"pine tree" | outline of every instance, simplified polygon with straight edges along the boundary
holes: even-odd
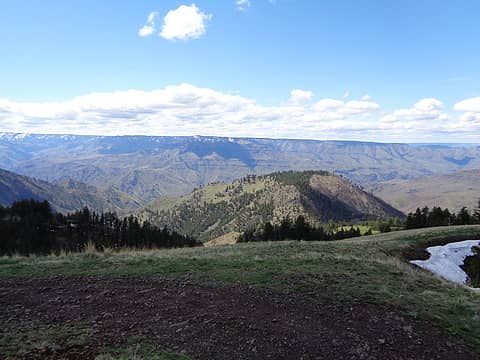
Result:
[[[263,241],[270,241],[275,240],[274,237],[274,228],[270,222],[266,222],[268,223],[265,223],[264,228],[262,234]]]
[[[288,239],[291,238],[292,229],[292,225],[290,220],[287,216],[286,218],[282,219],[279,230],[279,239],[282,240]]]
[[[309,226],[306,221],[304,217],[305,216],[299,215],[296,220],[295,223],[294,227],[295,233],[295,238],[298,240],[304,240],[309,237],[308,236],[309,230]]]
[[[472,223],[472,218],[467,208],[465,207],[463,207],[460,211],[457,216],[457,225],[467,225]]]

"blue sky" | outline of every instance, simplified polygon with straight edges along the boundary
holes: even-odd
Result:
[[[480,2],[472,0],[405,0],[399,1],[347,0],[255,0],[245,1],[240,10],[237,0],[155,1],[82,0],[62,1],[7,0],[0,3],[0,131],[60,132],[64,129],[74,132],[126,133],[131,131],[160,134],[192,134],[209,130],[216,135],[268,136],[268,130],[273,128],[272,136],[388,140],[401,139],[405,131],[416,141],[465,141],[480,142],[480,57],[478,15],[480,11]],[[160,37],[168,12],[178,10],[182,5],[191,9],[194,3],[196,15],[201,14],[204,28],[194,36]],[[181,96],[185,108],[187,99],[206,98],[217,103],[205,114],[200,102],[190,106],[201,110],[194,112],[167,112],[173,106],[164,99],[151,100],[153,90],[157,96]],[[137,102],[121,106],[126,94],[115,98],[113,94],[131,89],[142,91],[136,98]],[[150,36],[138,36],[151,12],[156,26]],[[110,94],[109,107],[92,100],[92,93]],[[303,99],[293,101],[291,93],[294,88],[304,91]],[[73,109],[72,98],[88,96],[81,105]],[[288,119],[300,126],[292,129]],[[142,106],[149,111],[134,112]],[[172,23],[172,31],[182,31]]]

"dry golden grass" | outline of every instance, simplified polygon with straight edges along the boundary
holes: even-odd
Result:
[[[205,243],[204,244],[205,247],[217,246],[232,245],[236,244],[241,234],[238,232],[231,232],[226,234],[209,241]]]

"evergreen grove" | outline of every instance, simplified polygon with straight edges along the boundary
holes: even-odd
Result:
[[[336,231],[327,231],[321,226],[313,226],[306,221],[304,217],[300,215],[296,219],[295,221],[291,221],[288,217],[283,219],[280,223],[272,225],[270,222],[265,223],[261,228],[257,230],[251,229],[247,230],[240,235],[239,242],[279,241],[288,240],[324,241],[335,240],[357,237],[361,236],[360,229],[352,226],[349,228],[343,228],[343,227]]]
[[[115,214],[110,212],[99,214],[92,212],[87,207],[74,213],[65,215],[54,213],[47,201],[24,200],[13,203],[11,207],[0,207],[0,255],[22,254],[24,255],[58,253],[62,251],[71,252],[79,252],[84,250],[88,244],[93,244],[97,250],[101,251],[106,248],[116,249],[127,248],[162,248],[202,246],[195,238],[184,236],[176,232],[170,231],[166,228],[161,229],[146,222],[142,224],[133,216],[121,219]]]
[[[323,241],[327,241],[338,240],[362,236],[358,227],[350,226],[351,227],[338,226],[334,229],[327,230],[322,226],[314,226],[308,223],[303,216],[299,216],[295,221],[285,217],[279,224],[273,224],[268,222],[256,229],[249,229],[243,232],[239,238],[239,242],[277,241],[288,240]],[[470,212],[465,206],[457,213],[438,207],[418,209],[414,212],[408,214],[407,218],[403,221],[399,219],[396,221],[378,221],[375,226],[379,232],[390,232],[395,222],[400,222],[401,226],[396,228],[413,229],[443,226],[480,224],[480,200],[478,206],[479,207]],[[368,224],[370,229],[362,235],[372,235],[372,224]]]
[[[480,200],[478,207],[471,212],[464,206],[458,213],[450,212],[447,208],[443,209],[440,207],[434,207],[431,209],[425,206],[423,209],[417,208],[415,212],[409,213],[405,221],[405,229],[412,229],[443,226],[480,224]]]

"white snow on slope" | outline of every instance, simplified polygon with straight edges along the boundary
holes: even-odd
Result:
[[[466,285],[469,277],[467,275],[460,266],[463,265],[465,258],[474,254],[472,250],[472,247],[480,245],[480,240],[467,240],[465,241],[451,243],[441,246],[430,247],[426,249],[431,255],[429,259],[425,260],[413,260],[411,263],[428,270],[446,279],[459,284]]]

